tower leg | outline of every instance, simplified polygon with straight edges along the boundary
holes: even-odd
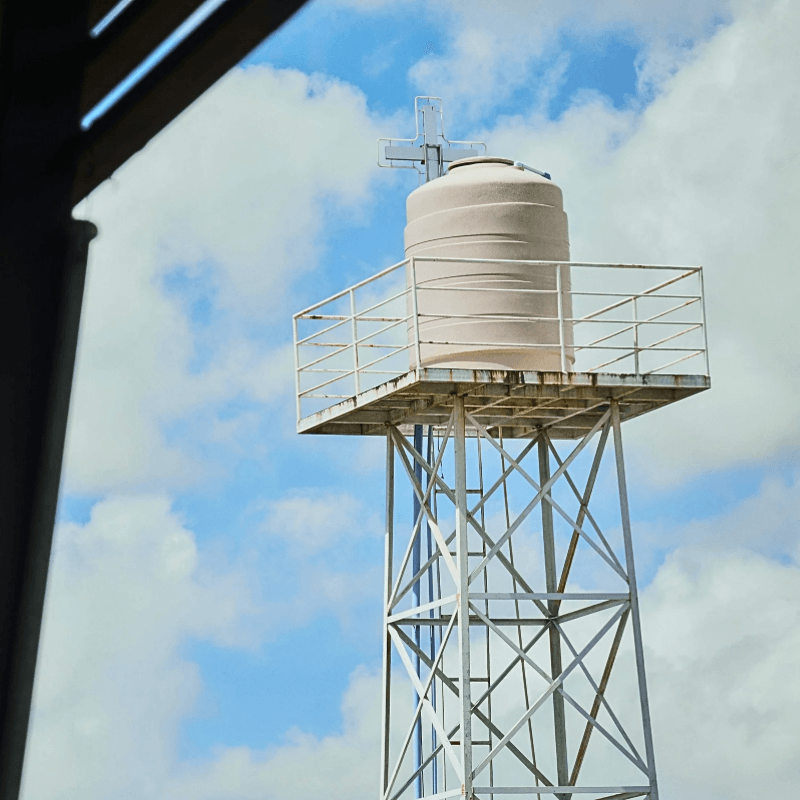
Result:
[[[470,800],[504,794],[530,794],[569,800],[586,794],[658,800],[644,669],[618,408],[609,409],[563,460],[543,431],[515,457],[466,412],[464,399],[456,398],[433,464],[394,426],[387,444],[386,557],[381,773],[381,800],[407,800],[417,792],[422,774],[440,760],[442,784],[433,793],[440,800]],[[615,714],[606,687],[626,621],[632,621],[646,752],[640,754]],[[587,507],[607,436],[614,431],[625,554],[617,555]],[[590,738],[614,747],[636,767],[641,779],[578,783],[578,776]],[[535,495],[500,536],[486,527],[481,512],[491,496],[499,500],[503,483],[513,470],[530,485]],[[476,502],[467,486],[466,442],[467,424],[501,454],[501,474]],[[545,574],[526,577],[502,549],[533,512],[541,513]],[[390,748],[391,665],[396,659],[419,699],[402,737]],[[493,719],[489,699],[514,690],[505,680],[521,662],[535,677],[538,698],[525,697],[514,718]],[[567,591],[568,576],[578,537],[585,542],[584,555],[601,559],[611,571],[593,592]],[[544,762],[535,763],[513,740],[539,710],[556,746]],[[399,464],[410,482],[422,511],[406,539],[407,515],[394,531],[395,465]],[[483,671],[482,647],[476,650],[476,675],[472,675],[471,629],[485,626],[493,633],[494,650],[504,667]],[[587,726],[570,776],[567,769],[566,716],[576,717],[566,704],[584,719]],[[601,429],[600,439],[584,492],[575,483],[568,470]],[[607,637],[612,640],[602,679],[597,684],[585,659]],[[571,619],[597,620],[598,631],[580,648],[572,641]],[[567,553],[560,580],[555,539],[563,527],[562,518],[572,529],[575,542]],[[412,555],[424,523],[437,543],[426,560],[417,567]],[[590,709],[574,695],[570,675],[582,672],[595,693]],[[413,587],[432,578],[431,570],[437,570],[437,591],[421,606]],[[526,613],[509,619],[491,600],[526,603]],[[438,627],[439,647],[422,646],[416,628]],[[412,747],[422,718],[437,734],[425,737],[419,758]],[[521,461],[539,445],[538,481],[528,473]],[[495,590],[482,580],[488,568],[500,580],[505,572],[512,580],[512,592],[492,580]],[[553,486],[568,483],[575,497],[569,505]],[[393,561],[393,537],[400,532],[404,554]],[[446,482],[442,459],[446,452],[454,473],[451,483]],[[434,487],[445,503],[444,529],[433,493]],[[480,561],[470,561],[469,546],[481,540]],[[506,630],[517,627],[517,643]],[[423,482],[415,465],[427,476]],[[473,716],[479,725],[473,734]]]
[[[461,761],[463,768],[462,796],[468,800],[472,800],[473,795],[472,784],[471,677],[470,662],[469,599],[468,520],[466,476],[466,422],[463,396],[455,398],[454,428],[456,543],[458,579],[458,597],[457,601],[458,619],[460,718],[460,730],[459,734]]]
[[[567,750],[564,697],[555,691],[552,695],[553,705],[556,761],[559,786],[569,785],[569,770]],[[557,581],[553,515],[553,507],[543,498],[540,504],[543,530],[543,538],[546,590],[549,594],[558,592]],[[554,681],[563,671],[560,633],[555,624],[551,624],[548,631],[551,669],[551,677]],[[550,457],[546,434],[541,431],[538,443],[539,469],[540,486],[545,486],[550,480]],[[548,611],[552,618],[558,618],[558,601],[551,599],[548,603]],[[558,794],[558,800],[568,800],[572,795]]]
[[[422,721],[420,717],[415,726],[413,752],[413,761],[415,770],[420,768],[422,760]],[[414,541],[412,556],[412,570],[415,575],[419,572],[421,560],[422,526],[420,526]],[[414,449],[422,455],[423,445],[423,430],[421,425],[414,425]],[[415,525],[419,522],[421,511],[420,501],[416,493],[412,491],[413,521]],[[421,583],[418,579],[414,584],[412,591],[412,604],[418,607],[421,603]],[[421,798],[423,794],[423,776],[421,771],[415,783],[415,798]],[[412,630],[417,650],[421,649],[421,627],[417,626]],[[422,481],[422,468],[419,462],[414,462],[414,471],[416,479],[421,485]],[[412,658],[416,673],[419,678],[421,664],[419,655],[415,653]],[[420,698],[414,689],[412,708],[416,708]]]
[[[380,766],[381,772],[379,800],[383,800],[388,786],[390,763],[389,755],[391,718],[390,719],[391,667],[392,644],[389,634],[387,619],[390,613],[389,604],[392,588],[393,564],[394,487],[394,468],[395,458],[394,445],[390,429],[387,428],[386,447],[386,498],[385,553],[384,602],[383,646],[382,683],[382,733]]]
[[[659,800],[656,774],[650,713],[646,682],[644,657],[632,540],[620,424],[619,402],[614,399],[611,403],[611,413],[614,436],[615,454],[625,555],[630,595],[631,618],[642,716],[642,721],[649,780],[651,789],[650,796],[651,800]]]

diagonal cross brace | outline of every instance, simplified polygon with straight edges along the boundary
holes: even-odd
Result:
[[[457,573],[455,564],[450,556],[447,544],[444,540],[435,517],[429,507],[429,498],[435,484],[431,481],[424,492],[400,446],[396,447],[411,484],[420,501],[421,508],[428,519],[440,550],[454,579],[457,583],[456,577]],[[403,574],[411,557],[414,541],[422,524],[423,514],[419,514],[413,529],[412,534],[398,573],[398,578],[389,601],[389,609],[393,608],[399,601],[408,589],[398,596]],[[444,454],[447,441],[453,425],[453,419],[452,414],[434,467],[438,469]],[[407,445],[404,438],[391,426],[388,431],[396,444]],[[408,588],[414,584],[413,580]]]
[[[430,687],[439,669],[439,664],[441,660],[454,625],[457,615],[454,615],[442,641],[424,688],[420,681],[404,647],[398,640],[397,631],[389,626],[389,633],[417,692],[419,698],[418,705],[397,760],[395,769],[385,791],[386,798],[393,787],[412,738],[421,712],[424,709],[440,736],[448,756],[459,777],[463,777],[463,765],[459,760],[446,735],[443,726],[427,696]]]
[[[620,569],[623,569],[622,565],[601,530],[588,507],[597,473],[611,426],[611,420],[609,419],[601,434],[601,440],[598,445],[586,489],[582,498],[568,471],[564,471],[564,476],[580,504],[579,514],[576,523],[577,527],[581,528],[583,524],[583,517],[587,518],[605,547],[609,555],[613,559]],[[543,434],[551,452],[560,467],[563,463],[549,436],[545,433]],[[577,531],[573,529],[573,539],[577,542],[578,535]],[[562,580],[566,582],[566,576],[562,574]]]
[[[594,647],[598,643],[624,612],[625,607],[621,607],[590,641],[570,664],[554,679],[536,701],[524,712],[520,718],[477,767],[473,770],[473,778],[477,776],[511,740],[511,739],[522,726],[555,691],[578,665],[578,664]]]
[[[397,443],[405,449],[428,473],[432,479],[455,506],[456,500],[454,491],[448,486],[440,476],[432,472],[430,467],[405,440],[398,432],[395,437]],[[497,551],[496,556],[512,576],[527,592],[534,594],[531,587],[519,573],[502,551]],[[471,512],[467,512],[467,519],[475,530],[491,549],[495,548],[495,543],[474,516],[475,511],[480,508],[487,497]],[[533,601],[544,616],[549,617],[550,615],[545,605],[538,599]],[[421,488],[407,466],[407,472],[412,483],[416,488],[417,493],[421,492]],[[398,597],[410,590],[416,575]],[[455,531],[445,540],[445,544],[449,544],[455,536]],[[431,558],[425,566],[432,564],[435,559]],[[496,489],[500,481],[492,488]],[[529,452],[530,446],[524,452]],[[422,570],[416,574],[421,575]]]
[[[509,743],[507,749],[536,777],[546,786],[554,785],[513,743]],[[424,651],[417,647],[411,638],[403,630],[398,630],[397,634],[403,641],[429,667],[433,662]],[[482,699],[472,706],[472,713],[498,737],[502,738],[504,734],[478,707]],[[457,698],[460,694],[459,689],[454,682],[440,671],[436,671],[443,683]],[[460,725],[456,725],[449,733],[451,737],[458,729]],[[395,794],[392,800],[396,800],[402,792],[402,790]],[[403,788],[404,789],[414,781],[410,778]],[[441,743],[434,753],[441,752]],[[538,635],[534,641],[539,639]]]
[[[584,515],[588,514],[588,505],[590,501],[610,430],[610,420],[603,429],[592,463],[583,496],[578,498],[580,502],[580,507],[576,521],[577,526],[582,528]],[[573,530],[565,558],[558,586],[559,592],[564,592],[580,538],[576,530]],[[560,601],[555,604],[555,610],[560,611]],[[548,436],[551,452],[555,452],[555,450]],[[561,463],[557,453],[556,457],[559,464]],[[571,479],[569,485],[573,485]],[[594,529],[598,530],[596,524]]]
[[[556,690],[577,712],[587,720],[587,724],[598,729],[617,749],[646,774],[647,770],[634,748],[634,755],[628,752],[622,744],[602,726],[596,720],[597,710],[590,714],[560,685]],[[476,608],[474,604],[469,603],[473,610],[493,632],[538,673],[540,677],[549,682],[551,678],[534,660],[519,648],[494,624]],[[580,664],[584,672],[588,673],[582,658]],[[577,659],[577,654],[571,646],[570,648]],[[563,637],[563,631],[557,626],[559,632]],[[620,729],[623,736],[627,739],[626,734]],[[590,677],[590,682],[596,687]]]
[[[544,485],[540,486],[494,439],[481,424],[471,418],[469,419],[483,437],[511,463],[515,465],[519,473],[527,480],[537,493],[536,497],[517,518],[510,528],[502,535],[496,544],[473,571],[470,580],[472,581],[486,565],[497,553],[501,547],[539,503],[543,499],[588,543],[609,566],[628,583],[628,577],[611,552],[611,559],[594,541],[561,507],[550,495],[548,491],[577,456],[586,446],[591,438],[608,419],[608,411],[598,422]]]
[[[591,714],[595,719],[598,715],[601,707],[605,708],[633,754],[638,760],[637,767],[647,775],[647,768],[636,748],[611,708],[605,696],[607,686],[629,614],[629,610],[619,619],[618,627],[614,637],[599,686],[595,682],[585,665],[581,664],[582,671],[595,692],[595,699],[592,706]],[[592,732],[592,726],[587,723],[575,760],[571,777],[571,783],[576,782]],[[575,649],[561,627],[556,623],[558,629],[571,652],[575,653]]]

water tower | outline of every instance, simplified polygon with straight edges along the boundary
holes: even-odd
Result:
[[[438,97],[415,100],[417,132],[415,139],[379,141],[379,164],[417,169],[421,185],[408,196],[404,259],[294,316],[298,432],[385,438],[386,494],[382,731],[379,800],[502,796],[592,800],[658,799],[621,430],[622,422],[709,388],[701,267],[571,262],[561,191],[548,174],[509,158],[489,157],[483,144],[447,141]]]

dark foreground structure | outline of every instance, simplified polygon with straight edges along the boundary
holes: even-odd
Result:
[[[27,0],[3,0],[0,4],[0,362],[0,800],[15,800],[19,793],[58,492],[89,242],[97,232],[92,223],[72,220],[71,209],[301,7],[304,0],[223,0],[141,79],[84,130],[80,122],[185,22],[209,9],[201,0],[65,0],[47,7]]]

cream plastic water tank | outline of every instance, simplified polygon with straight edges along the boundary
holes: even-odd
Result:
[[[423,367],[516,370],[562,371],[558,316],[557,269],[561,270],[562,318],[572,317],[569,268],[526,264],[415,261],[421,342],[432,341],[437,343],[419,345]],[[406,257],[421,256],[549,261],[569,261],[568,229],[560,188],[551,181],[502,158],[480,157],[453,162],[445,175],[418,188],[407,198]],[[562,325],[566,367],[569,371],[574,360],[571,325]],[[416,367],[416,356],[412,349],[411,368]],[[538,349],[520,346],[528,344],[544,345]],[[476,314],[485,319],[463,319]],[[530,317],[545,318],[533,322]],[[413,327],[408,333],[413,341]]]

